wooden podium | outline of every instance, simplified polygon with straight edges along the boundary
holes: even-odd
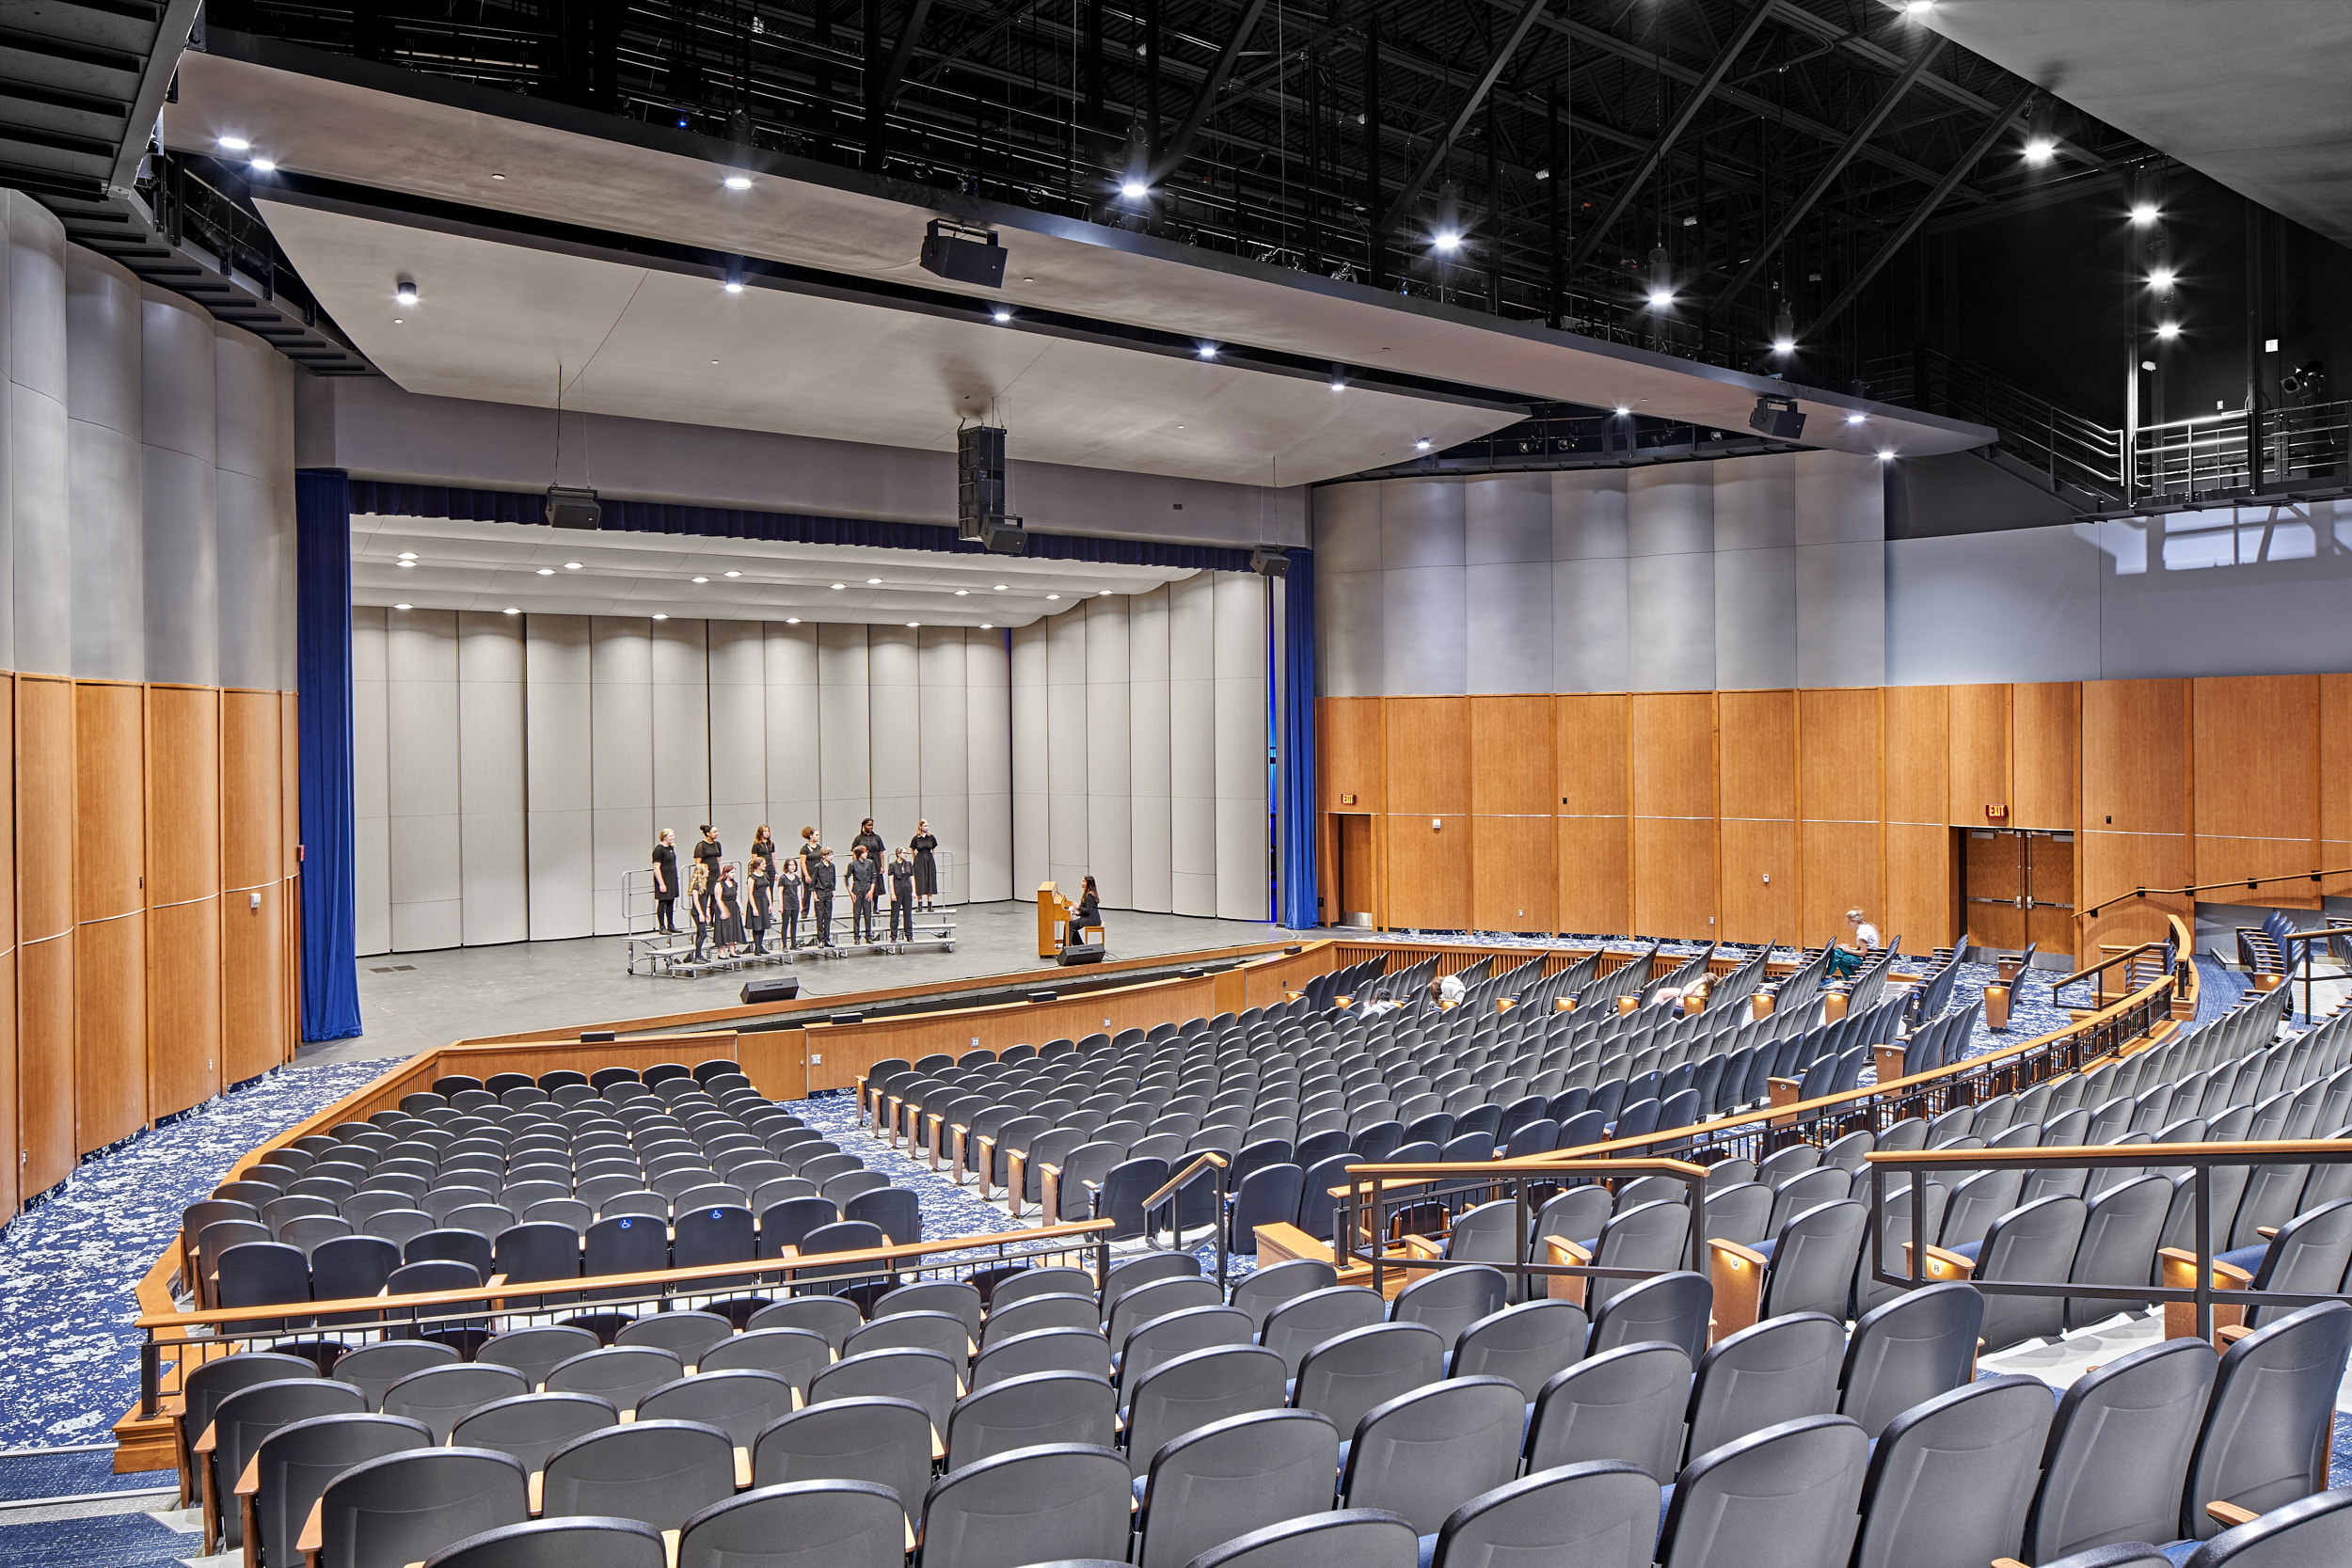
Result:
[[[1048,880],[1038,885],[1036,895],[1038,924],[1038,956],[1041,958],[1057,958],[1062,947],[1067,923],[1075,915],[1075,906],[1059,895],[1056,882]]]

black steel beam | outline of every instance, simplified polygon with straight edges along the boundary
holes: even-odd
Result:
[[[888,154],[887,122],[905,77],[906,70],[924,27],[932,0],[914,0],[908,18],[896,41],[879,81],[871,86],[867,94],[867,121],[866,166],[869,172],[882,173]]]
[[[1394,198],[1379,227],[1392,232],[1425,186],[1463,130],[1485,103],[1499,77],[1545,10],[1548,0],[1522,0],[1519,15],[1508,35],[1495,50],[1484,71],[1463,100],[1446,129],[1433,141],[1427,152]]]
[[[1183,165],[1194,141],[1205,122],[1265,8],[1266,0],[1248,0],[1208,75],[1201,81],[1187,114],[1164,148],[1157,149],[1145,182],[1155,187]]]

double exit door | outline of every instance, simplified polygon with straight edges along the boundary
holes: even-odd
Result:
[[[2013,952],[2037,942],[2044,953],[2072,956],[2074,944],[2074,834],[2061,832],[1971,828],[1963,831],[1963,921],[1976,944]]]

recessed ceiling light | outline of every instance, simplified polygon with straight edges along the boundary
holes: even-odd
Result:
[[[1097,596],[1111,596],[1111,590],[1103,590],[1099,592]]]
[[[999,309],[993,311],[993,319],[1000,324],[1009,323],[1012,317],[1012,312],[1006,309]]]
[[[266,174],[274,171],[277,166],[274,160],[266,156],[255,156],[250,161],[249,167],[256,172]]]
[[[582,569],[583,563],[577,562],[567,562],[564,563],[564,570],[576,570]]]
[[[394,610],[404,611],[411,610],[413,608],[410,604],[405,603],[398,603],[393,606]]]
[[[1002,583],[993,584],[993,591],[1006,591],[1009,585]]]
[[[797,625],[801,624],[800,618],[796,617],[787,617],[785,624],[789,625]]]
[[[691,580],[696,584],[706,584],[710,579],[706,576],[695,576]]]
[[[715,366],[719,365],[720,361],[714,358],[709,361],[710,365]]]
[[[1431,443],[1427,438],[1420,438],[1415,441],[1416,450],[1426,450],[1430,447]]]
[[[652,620],[658,622],[665,621],[670,617],[665,613],[654,613],[651,617]]]
[[[536,570],[536,575],[545,576],[550,576],[554,575],[554,569],[550,568],[540,568]]]
[[[410,279],[404,277],[397,281],[394,298],[403,308],[414,306],[418,301],[418,293],[416,284]]]
[[[1343,380],[1335,379],[1329,385],[1329,389],[1336,394],[1346,390],[1346,383]]]
[[[830,585],[832,590],[838,591],[845,588],[846,584],[840,582],[836,582]]]
[[[743,292],[744,285],[739,280],[729,279],[723,284],[723,291],[731,294],[739,294]]]
[[[1880,461],[1884,462],[1891,462],[1897,454],[1892,450],[1882,450],[1877,454]]]
[[[883,579],[878,578],[866,578],[867,585],[881,585]]]
[[[1049,600],[1058,600],[1061,595],[1057,593],[1050,593],[1044,596]]]
[[[1025,284],[1034,283],[1035,280],[1033,277],[1024,277],[1021,281]]]
[[[1126,200],[1140,200],[1149,194],[1149,185],[1142,181],[1131,179],[1123,182],[1120,187],[1120,194]]]
[[[982,623],[980,629],[993,629],[993,623]]]
[[[968,596],[970,591],[965,589],[959,589],[955,591],[955,596]]]
[[[398,552],[397,559],[407,561],[417,559],[417,552],[411,551]]]
[[[1199,357],[1204,360],[1213,360],[1217,357],[1218,352],[1217,346],[1210,342],[1200,345],[1197,351]]]
[[[726,177],[723,182],[726,188],[733,191],[743,191],[751,188],[752,181],[748,176],[738,174]]]
[[[249,151],[251,145],[249,139],[240,135],[229,135],[217,137],[217,146],[223,150],[237,152]]]
[[[1175,428],[1178,430],[1183,430],[1186,427],[1182,424],[1178,424]]]
[[[502,611],[503,614],[512,616],[520,614],[521,612],[518,607],[506,607]]]
[[[1847,414],[1845,422],[1850,425],[1856,425],[1864,422],[1866,417],[1861,411],[1851,411]]]
[[[392,325],[405,325],[405,319],[401,318],[394,318]]]
[[[728,570],[723,574],[725,578],[739,578],[743,574],[739,570]]]
[[[908,628],[919,628],[921,623],[912,621],[905,624]]]
[[[496,182],[504,182],[507,178],[503,173],[498,172],[494,172],[490,175],[490,179]]]
[[[412,568],[418,563],[413,560],[402,560],[397,562],[397,565],[402,568]]]
[[[1628,415],[1631,411],[1629,406],[1619,403],[1614,408],[1614,412],[1620,416]]]

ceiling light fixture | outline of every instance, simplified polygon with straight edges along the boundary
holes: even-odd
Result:
[[[1631,412],[1630,407],[1623,404],[1615,404],[1614,413],[1619,416],[1627,416]]]
[[[1012,318],[1011,309],[1000,308],[993,312],[994,321],[1000,324],[1009,323]]]
[[[1924,19],[1935,9],[1936,0],[1907,0],[1904,8],[1908,15],[1915,19]]]
[[[401,560],[395,563],[402,568],[411,568],[418,563],[413,560]]]
[[[710,579],[706,576],[694,576],[691,580],[696,584],[706,584]]]
[[[1451,230],[1442,230],[1434,235],[1433,242],[1435,248],[1443,253],[1452,253],[1458,249],[1461,244],[1461,237],[1457,232]]]
[[[739,294],[743,292],[744,286],[740,280],[730,278],[723,284],[723,291],[731,294]]]
[[[787,617],[785,624],[794,626],[801,624],[801,619],[797,617]]]
[[[1216,344],[1210,343],[1204,343],[1200,345],[1197,351],[1198,356],[1204,360],[1215,360],[1218,356],[1218,350]]]
[[[870,586],[881,585],[883,579],[877,578],[868,578],[866,582]]]
[[[407,603],[398,603],[391,607],[397,610],[406,611],[411,610],[413,606]]]
[[[1130,179],[1121,183],[1120,190],[1121,197],[1129,200],[1140,200],[1149,195],[1149,186],[1144,182]]]
[[[1415,443],[1416,450],[1428,450],[1431,445],[1430,439],[1424,437],[1417,439]]]
[[[993,623],[982,623],[979,629],[993,629]]]
[[[739,174],[726,176],[723,182],[726,189],[739,192],[749,190],[753,182],[749,176]]]
[[[226,135],[217,138],[216,144],[220,149],[234,152],[245,152],[250,150],[251,144],[248,138],[233,135]]]
[[[1044,596],[1049,600],[1058,600],[1061,595],[1057,593],[1049,593]]]
[[[2148,281],[2158,293],[2169,292],[2177,277],[2175,273],[2170,267],[2159,266],[2151,271]]]
[[[417,552],[411,551],[398,552],[396,559],[406,561],[412,561],[418,558]]]
[[[967,589],[959,589],[955,591],[955,596],[968,596],[970,591]]]
[[[2154,223],[2160,215],[2159,210],[2153,203],[2143,201],[2134,205],[2130,212],[2131,220],[2135,225],[2143,227]]]
[[[920,625],[919,622],[911,621],[905,624],[907,627],[911,629],[919,628]]]
[[[258,173],[266,174],[274,172],[277,166],[275,160],[266,156],[257,155],[250,160],[249,165],[250,169]]]
[[[404,277],[397,281],[394,297],[397,304],[405,308],[416,306],[419,297],[417,287],[413,280]]]
[[[1348,388],[1344,380],[1335,378],[1329,385],[1329,390],[1335,393],[1343,393]]]
[[[998,592],[1007,591],[1009,585],[1002,583],[997,583],[993,585],[993,590]]]
[[[2169,341],[2176,339],[2181,333],[2180,323],[2168,321],[2157,325],[2156,335],[2160,340]]]
[[[652,620],[658,622],[665,621],[669,618],[667,614],[658,612],[651,615]]]
[[[831,589],[836,591],[844,590],[846,584],[839,582],[834,582],[830,585]]]
[[[739,570],[728,570],[723,574],[725,578],[739,578],[743,574]]]
[[[503,608],[502,614],[511,616],[520,614],[521,612],[518,607],[510,607]]]
[[[567,562],[563,563],[565,570],[578,570],[582,569],[583,563],[577,562]]]
[[[1111,591],[1106,589],[1099,592],[1097,596],[1111,596]]]
[[[1862,424],[1867,417],[1861,411],[1850,411],[1845,418],[1845,422],[1850,426]]]
[[[490,174],[490,179],[495,182],[504,182],[507,178],[502,172],[494,172]]]
[[[536,569],[536,575],[543,576],[550,576],[554,575],[554,568],[542,568]]]
[[[1878,460],[1883,463],[1890,462],[1895,458],[1896,454],[1892,450],[1881,450],[1877,454]]]

